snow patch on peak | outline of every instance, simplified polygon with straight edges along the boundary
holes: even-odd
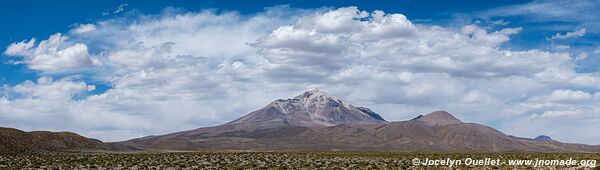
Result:
[[[342,106],[346,108],[368,116],[370,116],[349,103],[345,102],[338,98],[334,96],[329,94],[325,91],[317,88],[310,88],[294,98],[293,100],[299,100],[306,109],[311,113],[318,112],[321,108],[330,107],[335,107]]]
[[[367,112],[346,102],[345,102],[338,98],[329,94],[325,91],[317,88],[310,88],[300,95],[295,97],[294,100],[299,100],[306,110],[310,113],[318,113],[321,109],[330,108],[338,108],[342,107],[358,114],[362,114],[366,117],[371,117],[378,120],[386,121],[377,114],[373,112]],[[320,114],[316,116],[321,116]]]
[[[279,99],[270,104],[278,110],[285,114],[287,114],[296,110],[301,107],[301,105],[298,101],[298,99],[285,99],[287,100],[281,99]]]
[[[326,92],[318,88],[314,87],[313,87],[311,88],[310,88],[304,91],[307,92]]]
[[[329,98],[336,98],[333,96],[329,95],[326,91],[316,88],[311,88],[305,91],[301,94],[300,95],[295,97],[295,98],[299,98],[299,99],[303,98],[307,98],[315,96],[323,96]]]
[[[295,97],[294,99],[300,100],[302,104],[303,103],[306,108],[314,107],[319,108],[325,107],[329,105],[341,105],[345,103],[341,101],[341,100],[334,96],[330,95],[326,92],[317,88],[312,88],[307,90],[300,95]]]
[[[243,117],[236,120],[230,123],[254,123],[263,121],[266,122],[286,121],[286,124],[297,126],[329,126],[348,123],[366,124],[375,123],[383,123],[387,122],[376,113],[366,108],[358,108],[340,100],[336,97],[331,95],[324,91],[316,88],[312,88],[291,99],[280,99],[276,100],[265,107],[256,111],[250,113]]]

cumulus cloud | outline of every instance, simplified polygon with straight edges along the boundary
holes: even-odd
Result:
[[[11,44],[7,48],[4,54],[11,56],[20,56],[24,57],[24,61],[31,69],[43,71],[59,71],[67,69],[80,68],[92,66],[93,63],[88,52],[88,48],[86,44],[81,43],[67,42],[68,38],[60,33],[57,33],[42,41],[36,46],[36,39],[33,38],[28,41],[23,41]]]
[[[74,32],[78,34],[82,34],[94,31],[96,28],[95,24],[80,24],[77,28],[73,29],[73,33]]]
[[[573,142],[580,141],[590,141],[594,144],[595,137],[589,133],[589,129],[596,128],[594,125],[600,123],[600,115],[598,114],[600,110],[600,92],[591,93],[579,90],[565,89],[558,89],[553,91],[549,94],[531,97],[528,101],[516,105],[513,109],[517,109],[521,113],[525,114],[526,116],[509,123],[505,123],[505,129],[510,133],[520,133],[524,135],[533,136],[540,133],[536,129],[545,128],[545,134],[558,137],[563,141],[569,141]],[[579,140],[571,140],[575,138]]]
[[[556,90],[552,92],[548,98],[549,101],[558,102],[579,102],[586,101],[592,99],[593,95],[582,91],[564,90]]]
[[[68,79],[63,79],[56,81],[49,77],[41,77],[36,82],[30,81],[26,81],[13,87],[11,87],[10,92],[15,93],[16,98],[33,98],[45,100],[49,99],[56,100],[67,100],[71,99],[76,95],[91,91],[95,89],[95,85],[88,85],[83,82],[75,82]]]
[[[415,24],[402,14],[387,14],[382,11],[362,11],[355,7],[333,9],[303,10],[276,7],[257,14],[243,15],[233,12],[218,13],[214,11],[184,12],[169,10],[158,15],[145,15],[132,19],[114,19],[93,23],[95,29],[84,34],[54,35],[36,46],[35,39],[14,43],[6,49],[5,54],[23,56],[28,67],[50,75],[55,70],[95,66],[81,78],[40,79],[36,82],[27,81],[15,86],[4,86],[1,101],[0,116],[7,125],[28,129],[51,129],[70,130],[94,137],[112,141],[189,129],[227,122],[258,108],[276,99],[292,97],[309,86],[322,88],[356,105],[369,107],[391,120],[403,120],[435,110],[448,110],[465,121],[489,124],[515,135],[529,137],[550,131],[553,138],[569,141],[592,142],[599,138],[570,138],[568,133],[558,133],[557,127],[550,124],[558,117],[570,117],[569,122],[562,125],[567,128],[573,128],[585,117],[598,119],[597,103],[600,77],[597,73],[579,73],[575,71],[575,59],[567,53],[557,53],[540,50],[516,51],[502,48],[502,44],[510,40],[511,36],[520,33],[523,28],[507,28],[492,30],[476,25],[465,25],[458,30],[434,25]],[[67,61],[35,60],[37,51],[58,55],[47,51],[63,51],[77,45],[86,47],[85,54],[88,64],[65,68]],[[93,93],[94,85],[83,80],[92,80],[110,86],[109,90]],[[50,121],[32,126],[35,121],[65,119],[69,124],[54,124]],[[536,124],[526,132],[509,127],[526,124]],[[88,45],[99,51],[89,55]],[[581,111],[568,113],[570,107]],[[590,123],[587,128],[599,127]],[[61,107],[51,107],[60,103]]]
[[[270,68],[279,73],[286,73],[281,77],[300,76],[306,75],[308,79],[313,79],[315,75],[323,74],[322,78],[352,63],[359,63],[380,64],[380,69],[393,70],[401,70],[415,72],[445,72],[456,76],[473,77],[487,77],[523,74],[529,74],[542,71],[544,67],[536,67],[534,63],[558,64],[550,58],[554,58],[567,62],[568,58],[540,53],[541,57],[535,57],[530,53],[539,53],[534,51],[520,52],[501,51],[496,49],[502,43],[509,40],[508,36],[518,33],[522,28],[508,28],[493,32],[489,32],[475,25],[467,25],[459,32],[435,26],[419,26],[412,23],[402,14],[386,14],[381,11],[376,11],[370,14],[364,11],[360,11],[355,7],[348,7],[308,16],[301,19],[293,25],[281,27],[269,35],[258,40],[254,45],[261,48],[261,53],[270,63]],[[308,71],[314,74],[303,74]],[[505,62],[495,62],[503,59]],[[296,69],[295,66],[304,66]]]
[[[256,65],[259,60],[256,49],[247,45],[290,19],[296,17],[280,11],[289,11],[283,7],[275,7],[263,13],[250,16],[242,16],[236,13],[217,13],[209,11],[182,13],[170,11],[157,15],[140,16],[134,23],[120,19],[102,21],[94,24],[94,30],[81,35],[77,30],[84,26],[74,29],[71,35],[56,34],[36,45],[36,39],[15,43],[6,49],[5,54],[23,56],[28,67],[52,76],[54,71],[82,67],[91,65],[70,65],[67,61],[55,62],[37,59],[46,55],[55,54],[57,58],[64,57],[63,53],[71,48],[86,47],[84,56],[90,57],[86,44],[91,44],[102,52],[94,54],[93,68],[74,78],[53,81],[47,76],[35,82],[27,81],[15,86],[5,86],[4,92],[0,94],[4,105],[0,111],[4,125],[29,130],[45,129],[50,130],[67,130],[109,141],[124,140],[145,135],[166,133],[221,123],[235,118],[281,95],[284,90],[256,90],[257,86],[249,76],[255,71],[248,68]],[[92,80],[111,87],[97,94],[92,93],[94,85],[86,84],[83,79]],[[66,55],[74,59],[76,55]],[[241,101],[236,104],[229,101]],[[81,72],[73,71],[76,75]]]

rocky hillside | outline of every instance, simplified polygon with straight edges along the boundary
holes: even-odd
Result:
[[[292,99],[282,99],[272,102],[267,106],[231,122],[218,126],[202,128],[159,136],[152,136],[120,142],[121,146],[127,146],[144,149],[161,150],[208,151],[241,150],[283,150],[306,151],[463,151],[486,152],[511,151],[556,152],[600,152],[600,146],[561,143],[553,140],[545,141],[509,136],[495,129],[484,125],[473,123],[464,123],[446,111],[438,111],[423,115],[407,121],[395,122],[387,122],[379,115],[367,108],[353,106],[318,89],[311,89]]]
[[[71,132],[55,132],[41,131],[25,132],[17,129],[9,128],[0,128],[0,153],[18,153],[44,151],[52,151],[72,149],[106,149],[105,144],[99,140],[87,138]]]
[[[353,106],[322,90],[314,88],[308,90],[297,96],[291,99],[279,99],[262,108],[227,124],[272,124],[277,123],[281,125],[292,126],[317,127],[329,126],[341,124],[362,124],[385,123],[386,121],[379,115],[367,108]]]

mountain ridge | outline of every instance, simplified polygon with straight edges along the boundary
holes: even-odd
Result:
[[[291,99],[278,99],[264,107],[235,120],[221,125],[173,133],[165,135],[148,137],[119,142],[119,144],[143,149],[160,150],[211,151],[247,150],[268,151],[278,150],[283,151],[289,150],[300,151],[463,151],[486,152],[527,151],[534,152],[600,152],[600,145],[567,144],[556,141],[537,141],[533,139],[510,136],[490,127],[474,123],[464,123],[446,111],[437,111],[422,115],[410,120],[395,122],[388,122],[378,114],[366,107],[356,107],[339,99],[319,89],[310,89]]]
[[[69,132],[32,131],[27,132],[12,128],[0,127],[0,153],[19,153],[30,152],[51,151],[66,150],[77,149],[100,150],[109,149],[102,141],[95,139],[83,137],[75,133]]]
[[[334,96],[330,95],[326,92],[317,88],[312,88],[305,91],[301,94],[291,99],[279,99],[272,102],[263,108],[248,114],[226,124],[253,123],[271,123],[278,122],[282,124],[287,124],[291,126],[304,126],[308,127],[319,126],[332,126],[345,123],[358,124],[384,123],[386,122],[381,116],[367,108],[359,108],[345,102]]]
[[[418,116],[410,120],[389,122],[371,109],[364,107],[356,107],[319,89],[310,89],[291,99],[278,99],[266,106],[230,122],[210,127],[205,127],[162,135],[148,136],[125,141],[104,143],[98,140],[87,138],[74,133],[38,131],[26,132],[10,128],[0,128],[0,153],[15,153],[45,151],[76,150],[116,150],[120,151],[143,150],[190,151],[396,151],[507,152],[600,152],[600,145],[593,145],[562,143],[545,136],[534,139],[517,137],[505,134],[491,127],[475,123],[465,123],[445,111],[436,111]]]

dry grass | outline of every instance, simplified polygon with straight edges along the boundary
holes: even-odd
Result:
[[[217,153],[185,152],[151,153],[147,152],[139,153],[120,153],[66,152],[48,152],[50,153],[0,155],[0,169],[30,169],[110,169],[308,169],[422,169],[426,168],[445,169],[445,167],[428,167],[412,165],[411,160],[415,158],[443,159],[447,158],[456,159],[468,158],[481,159],[485,158],[500,159],[567,159],[571,158],[577,160],[587,159],[600,161],[600,154],[596,153],[470,153],[396,153],[374,152],[229,152]],[[462,166],[457,168],[464,169],[530,169],[534,167],[511,167],[507,165],[500,166],[474,166],[470,167]],[[544,169],[561,169],[569,167],[544,167]],[[591,169],[600,169],[596,167]]]

